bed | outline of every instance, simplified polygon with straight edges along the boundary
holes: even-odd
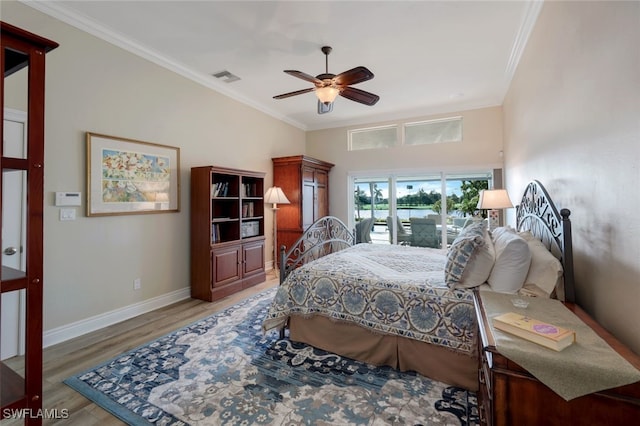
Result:
[[[263,330],[279,329],[283,338],[285,327],[289,332],[289,339],[375,365],[387,365],[403,371],[414,371],[436,380],[473,391],[477,390],[476,318],[473,305],[473,290],[481,287],[539,297],[558,297],[573,302],[573,274],[569,210],[558,211],[540,182],[534,181],[527,185],[517,209],[517,229],[503,228],[488,233],[484,222],[461,234],[447,251],[394,245],[354,244],[353,235],[339,219],[328,216],[313,224],[287,253],[282,249],[280,264],[281,284],[263,324]],[[526,246],[530,254],[529,263],[518,266],[518,275],[502,267],[505,258],[512,267],[514,254]],[[504,288],[521,279],[518,288]],[[532,248],[536,247],[536,269]]]

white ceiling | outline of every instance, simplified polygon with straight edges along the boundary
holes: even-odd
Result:
[[[501,104],[525,43],[541,7],[541,1],[449,1],[40,1],[26,4],[131,51],[304,130],[310,130],[407,118],[497,105]],[[272,99],[274,95],[312,87],[310,83],[285,74],[283,69],[295,69],[315,76],[325,71],[325,59],[320,49],[324,45],[333,46],[333,51],[329,57],[329,72],[336,74],[361,65],[371,70],[375,77],[354,87],[380,95],[380,100],[375,106],[366,106],[338,96],[331,113],[318,115],[315,95],[310,93],[279,100]],[[240,77],[239,81],[226,84],[211,75],[225,69]]]

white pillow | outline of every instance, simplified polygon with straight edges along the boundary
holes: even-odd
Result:
[[[515,233],[507,231],[498,233],[494,238],[494,244],[496,260],[490,275],[488,279],[488,283],[494,291],[506,293],[516,293],[523,285],[529,269],[531,261],[531,253],[527,241]]]
[[[492,238],[495,242],[495,239],[502,235],[503,233],[508,232],[514,234],[516,234],[516,230],[513,228],[507,225],[508,226],[494,228],[494,229],[490,231],[492,236]]]
[[[474,251],[469,260],[462,276],[461,281],[456,284],[454,288],[470,288],[478,286],[486,282],[492,270],[495,259],[495,253],[494,246],[489,233],[486,229],[484,232],[484,244],[479,245]]]
[[[541,289],[548,297],[556,290],[556,297],[560,299],[563,298],[562,289],[562,282],[563,268],[561,263],[544,245],[541,241],[535,238],[530,232],[526,231],[519,234],[526,240],[532,255],[531,263],[525,280],[525,284],[534,285]]]

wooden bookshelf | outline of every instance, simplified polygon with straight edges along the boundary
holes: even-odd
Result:
[[[264,173],[212,166],[204,166],[191,168],[191,281],[192,297],[212,301],[265,281],[264,224]]]
[[[0,133],[5,134],[5,108],[13,106],[5,103],[5,88],[25,90],[27,99],[26,148],[22,157],[16,159],[14,150],[5,150],[5,140],[0,145],[0,155],[1,183],[18,173],[26,176],[24,192],[27,200],[11,199],[5,204],[1,204],[0,221],[5,220],[6,206],[26,205],[26,213],[22,219],[26,229],[26,242],[20,242],[19,251],[14,250],[15,255],[26,257],[25,270],[3,265],[0,274],[0,298],[6,297],[12,292],[25,291],[25,311],[20,314],[25,321],[24,373],[20,374],[5,363],[0,362],[0,419],[4,418],[10,411],[23,409],[25,413],[38,413],[42,408],[42,345],[43,323],[43,246],[44,165],[45,54],[59,45],[57,43],[0,21],[0,44],[2,48],[2,79],[0,87],[3,94],[0,108],[1,122]],[[41,425],[42,417],[25,415],[23,422],[28,425]],[[0,228],[6,232],[12,224],[0,223]],[[28,84],[23,88],[19,87],[25,75]],[[7,324],[3,327],[15,327],[15,324]],[[0,231],[0,239],[5,242]]]

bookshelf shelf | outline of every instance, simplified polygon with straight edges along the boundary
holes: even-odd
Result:
[[[204,166],[191,168],[191,279],[192,297],[212,301],[261,282],[265,281],[264,258],[264,203],[262,195],[264,191],[264,173],[212,166]]]

